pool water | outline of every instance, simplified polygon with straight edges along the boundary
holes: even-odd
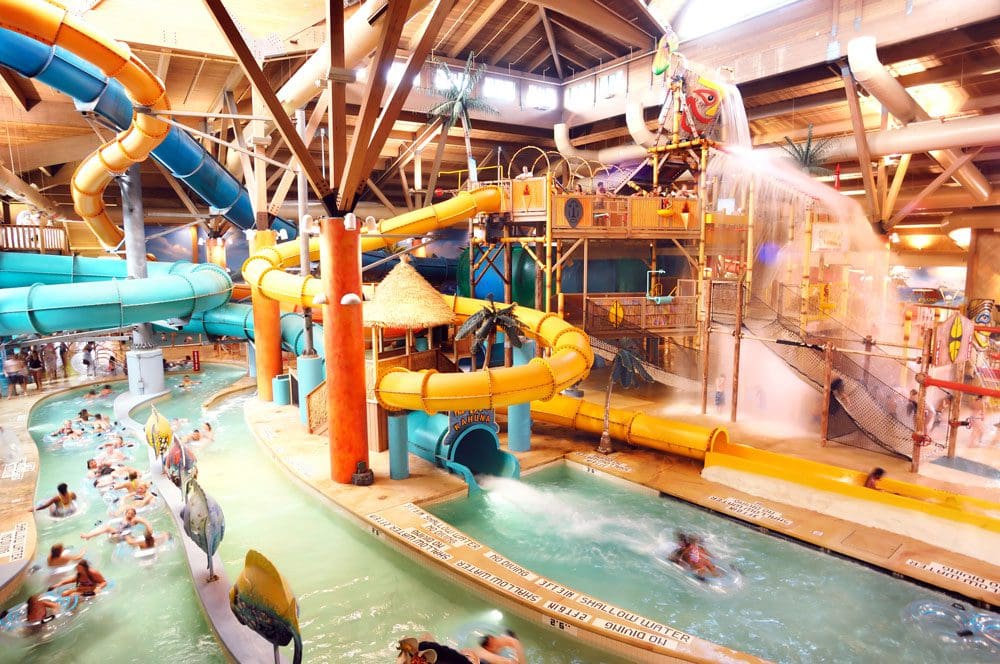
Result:
[[[159,553],[153,567],[145,567],[133,558],[115,555],[116,546],[105,535],[86,542],[78,535],[109,519],[108,507],[94,488],[85,486],[86,460],[94,456],[97,443],[66,450],[54,450],[42,438],[85,407],[106,416],[110,414],[112,401],[126,386],[125,382],[112,383],[115,395],[95,401],[85,401],[86,387],[43,402],[33,409],[28,428],[39,449],[40,469],[35,504],[56,495],[56,485],[66,481],[87,506],[81,513],[59,521],[42,512],[35,516],[38,535],[37,557],[42,566],[51,544],[59,542],[78,550],[86,544],[88,561],[116,586],[105,596],[84,602],[73,616],[58,624],[44,642],[32,637],[0,636],[0,662],[71,662],[78,664],[121,662],[221,663],[225,661],[210,631],[192,587],[187,566],[176,543],[171,550]],[[39,572],[30,576],[13,601],[20,602],[51,583],[48,574]],[[142,515],[150,521],[155,531],[173,531],[172,521],[162,509]],[[148,467],[144,443],[136,441],[129,464],[142,470]]]
[[[921,598],[950,604],[954,599],[851,562],[766,534],[682,502],[664,498],[597,477],[565,464],[556,464],[517,481],[493,478],[485,481],[486,492],[433,506],[428,510],[520,564],[568,586],[714,642],[780,662],[964,662],[997,661],[997,655],[969,646],[950,644],[901,620],[906,605]],[[707,549],[717,558],[739,568],[743,587],[722,593],[694,579],[675,566],[658,562],[654,554],[673,551],[675,530],[702,534]]]
[[[246,550],[254,547],[270,559],[286,577],[300,600],[300,621],[307,662],[394,662],[397,640],[426,630],[456,645],[471,645],[466,636],[476,628],[497,624],[494,607],[398,553],[303,488],[260,449],[244,421],[243,410],[249,396],[235,396],[202,413],[200,406],[205,397],[238,378],[242,371],[214,366],[198,387],[156,405],[168,418],[188,418],[181,430],[188,431],[206,421],[213,423],[215,441],[195,449],[199,464],[199,482],[221,505],[226,517],[226,534],[219,551],[231,580],[241,571]],[[599,653],[528,622],[506,615],[501,622],[518,632],[533,663],[620,663],[619,659]],[[133,417],[143,423],[149,409],[138,409]]]

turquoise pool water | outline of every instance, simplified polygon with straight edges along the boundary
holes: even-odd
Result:
[[[85,407],[94,412],[110,415],[112,400],[126,385],[113,382],[114,396],[96,401],[83,401],[86,388],[43,402],[33,411],[29,421],[30,432],[39,447],[41,465],[35,503],[56,495],[56,485],[65,481],[87,504],[85,511],[61,521],[40,513],[36,516],[39,562],[44,563],[44,556],[56,541],[77,548],[86,544],[88,561],[116,585],[107,595],[86,603],[79,612],[54,629],[48,639],[0,637],[0,662],[71,662],[78,664],[121,662],[221,663],[225,661],[209,629],[191,585],[187,566],[178,547],[159,555],[154,567],[143,567],[134,559],[115,554],[115,546],[104,537],[85,542],[78,536],[108,518],[108,507],[94,488],[85,488],[86,459],[94,456],[96,443],[72,450],[53,450],[42,438]],[[21,602],[31,593],[41,591],[51,582],[47,573],[31,575],[14,601]],[[156,531],[173,530],[171,518],[162,509],[146,515]],[[135,468],[147,468],[145,443],[131,447]]]
[[[428,630],[444,640],[461,641],[473,626],[497,621],[492,606],[456,585],[433,574],[394,551],[302,488],[261,450],[244,423],[243,410],[247,397],[236,396],[203,413],[199,404],[217,387],[203,383],[231,383],[238,373],[228,368],[214,369],[198,388],[156,406],[169,418],[187,418],[186,431],[207,420],[215,426],[215,441],[198,450],[200,484],[221,504],[226,516],[226,535],[220,550],[231,579],[239,573],[247,549],[253,547],[269,557],[289,580],[300,601],[306,662],[394,662],[396,640]],[[517,631],[526,645],[532,663],[617,663],[621,660],[591,650],[526,621],[506,616],[502,622]],[[135,418],[142,422],[148,411],[139,410]]]
[[[486,480],[486,491],[469,498],[436,505],[428,510],[522,565],[563,584],[715,642],[779,662],[964,662],[997,661],[996,653],[948,643],[903,621],[902,613],[910,602],[925,599],[951,604],[951,598],[845,560],[765,534],[674,499],[665,499],[559,464],[527,476],[521,482],[497,479]],[[657,562],[654,553],[672,550],[675,529],[704,534],[707,547],[716,557],[739,568],[744,587],[727,593],[714,591],[672,566]]]

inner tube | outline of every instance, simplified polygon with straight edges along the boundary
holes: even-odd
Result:
[[[700,577],[689,568],[670,559],[675,547],[668,548],[662,547],[653,551],[653,558],[660,564],[674,572],[679,572],[684,579],[692,583],[699,588],[725,594],[741,590],[744,585],[743,575],[734,566],[715,560],[711,561],[719,572],[719,576]]]
[[[85,512],[86,505],[79,496],[66,506],[56,503],[43,511],[48,514],[50,518],[57,519],[67,519]]]
[[[903,621],[932,639],[964,651],[988,655],[995,659],[1000,658],[1000,615],[978,610],[961,601],[946,602],[934,600],[917,600],[904,607],[901,613]]]
[[[133,559],[141,564],[151,564],[155,562],[160,552],[164,552],[172,549],[174,541],[169,532],[163,532],[154,536],[155,544],[153,547],[145,549],[133,546],[124,541],[120,541],[115,550],[114,554],[116,558],[129,559]]]
[[[60,607],[59,613],[47,617],[40,621],[28,622],[26,618],[27,614],[27,602],[19,604],[3,613],[0,619],[0,632],[13,636],[44,638],[51,636],[61,623],[71,616],[79,601],[78,596],[63,597],[60,593],[50,592],[42,595],[42,599],[56,602]]]

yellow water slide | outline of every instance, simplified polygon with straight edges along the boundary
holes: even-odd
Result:
[[[169,110],[169,104],[163,84],[131,51],[127,45],[111,38],[88,26],[61,5],[50,0],[0,0],[0,26],[52,46],[57,45],[100,68],[103,73],[120,81],[134,105],[148,107],[157,111]],[[159,118],[133,112],[131,125],[83,161],[74,173],[71,184],[75,210],[105,246],[115,247],[123,240],[123,232],[110,220],[103,203],[103,191],[115,175],[124,172],[131,164],[143,161],[166,136],[171,126]]]
[[[723,427],[709,428],[647,415],[637,410],[611,409],[609,413],[609,433],[612,438],[629,444],[704,461],[708,452],[721,445],[728,443],[728,431]],[[604,407],[600,404],[579,399],[557,395],[550,400],[531,402],[531,413],[534,420],[599,435],[603,432]]]

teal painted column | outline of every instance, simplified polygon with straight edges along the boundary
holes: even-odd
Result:
[[[407,424],[408,413],[390,413],[388,417],[388,435],[390,478],[394,480],[406,479],[410,476],[409,469],[408,429]]]
[[[291,404],[291,398],[290,377],[287,375],[280,375],[272,378],[272,391],[274,404],[280,406]]]
[[[255,347],[252,342],[247,342],[247,349],[248,376],[252,378],[256,378],[257,371],[256,373]]]
[[[298,390],[298,395],[300,415],[300,421],[304,424],[308,424],[307,395],[324,380],[325,372],[324,359],[314,355],[312,356],[299,356],[297,360]]]
[[[525,452],[530,450],[531,440],[531,431],[530,402],[508,406],[507,410],[508,428],[508,449],[512,452]],[[535,355],[533,341],[525,341],[521,348],[513,348],[513,362],[515,366],[527,364]]]

